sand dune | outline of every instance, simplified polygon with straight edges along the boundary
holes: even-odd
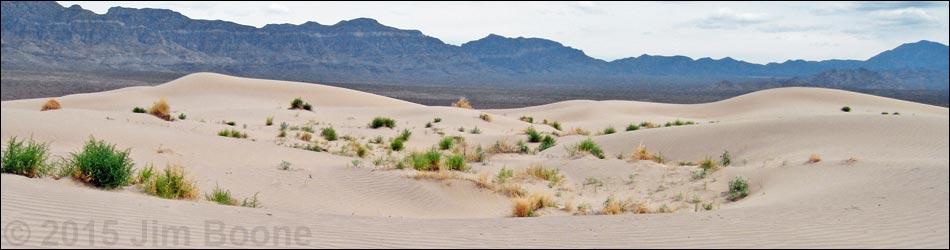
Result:
[[[261,244],[231,240],[209,244],[205,236],[217,236],[216,231],[205,230],[208,221],[223,223],[227,227],[305,227],[311,231],[307,247],[461,247],[694,248],[762,247],[789,248],[848,247],[947,248],[950,187],[947,109],[842,91],[806,88],[773,89],[710,104],[678,105],[618,101],[572,101],[511,110],[474,110],[424,106],[380,96],[321,85],[239,78],[214,74],[194,74],[157,87],[142,87],[57,98],[64,109],[38,112],[45,99],[2,102],[0,140],[16,137],[50,143],[53,157],[67,157],[92,136],[130,149],[136,166],[180,164],[192,175],[203,193],[222,186],[238,197],[258,195],[265,206],[256,209],[220,206],[207,201],[171,201],[148,196],[131,186],[120,191],[101,191],[70,180],[35,179],[3,174],[0,219],[4,227],[21,222],[31,228],[31,237],[24,241],[2,240],[3,248],[21,247],[106,246],[136,247],[143,221],[191,228],[189,245],[148,242],[143,246],[293,247],[272,242]],[[556,132],[540,120],[559,121],[566,131],[579,128],[593,132],[592,136],[574,135],[560,136],[556,147],[534,154],[495,154],[485,163],[470,163],[472,178],[481,174],[493,176],[502,168],[521,171],[535,164],[559,170],[565,180],[557,186],[529,178],[516,182],[528,191],[552,196],[558,207],[542,209],[535,218],[511,218],[512,199],[467,180],[415,180],[416,170],[393,170],[389,165],[413,151],[429,150],[444,136],[463,136],[470,146],[480,145],[487,150],[500,141],[513,145],[526,138],[522,131],[533,126],[545,134]],[[42,225],[48,220],[84,222],[116,220],[119,241],[112,246],[82,237],[74,244],[46,245],[43,238],[54,231]],[[373,148],[365,159],[348,152],[349,141],[314,140],[330,152],[314,152],[292,148],[304,142],[294,138],[299,131],[291,131],[287,138],[278,138],[280,124],[315,128],[317,138],[322,128],[333,127],[338,134]],[[670,207],[676,213],[574,216],[563,208],[585,204],[599,212],[608,198],[639,201],[653,208]],[[733,164],[698,181],[691,176],[699,167],[676,164],[718,157],[726,150],[734,156]],[[162,97],[168,99],[174,114],[187,113],[188,120],[168,122],[130,111],[135,106],[146,108]],[[604,148],[607,158],[571,157],[565,148],[589,138]],[[734,203],[725,199],[729,181],[738,176],[751,179],[750,196]],[[389,140],[405,129],[413,132],[404,152],[393,152],[369,141],[378,136]],[[666,123],[677,119],[695,121],[696,125],[624,132],[625,125],[646,122]],[[667,164],[630,160],[631,153],[640,144],[670,160]],[[397,120],[396,129],[369,129],[366,124],[379,115]],[[315,106],[314,112],[288,110],[290,100],[299,97]],[[221,129],[235,129],[248,133],[248,140],[216,136]],[[693,198],[716,205],[714,211],[696,211]],[[619,131],[614,135],[595,135],[610,125]],[[814,164],[806,163],[813,153],[824,160]],[[520,116],[534,117],[536,125],[520,121]],[[282,162],[292,163],[289,170],[277,169]],[[276,125],[266,126],[264,121],[273,116]],[[849,113],[839,111],[844,105],[854,109]],[[491,123],[478,117],[490,113]],[[234,127],[222,123],[234,120]]]

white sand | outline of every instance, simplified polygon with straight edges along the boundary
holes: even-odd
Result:
[[[145,87],[58,98],[63,110],[38,112],[45,99],[2,102],[0,140],[16,137],[51,143],[53,158],[68,156],[92,136],[131,149],[136,166],[181,164],[195,177],[202,194],[220,186],[240,198],[258,194],[265,207],[256,209],[221,206],[205,201],[170,201],[144,195],[133,186],[120,191],[100,191],[69,180],[33,179],[3,174],[0,201],[0,224],[3,228],[2,247],[137,247],[132,240],[140,237],[142,221],[191,228],[191,245],[167,244],[173,247],[206,247],[205,236],[217,234],[204,230],[206,221],[220,221],[228,227],[305,227],[311,230],[308,247],[427,247],[726,248],[730,247],[785,248],[874,248],[948,248],[950,190],[948,109],[841,91],[806,88],[773,89],[710,104],[676,105],[615,101],[573,101],[520,109],[481,111],[419,105],[365,93],[320,85],[237,78],[212,74],[196,74],[156,87]],[[310,124],[317,130],[330,126],[362,143],[379,135],[389,140],[404,128],[413,131],[407,150],[427,150],[442,137],[424,125],[436,117],[444,119],[433,126],[487,148],[499,140],[513,143],[526,137],[520,133],[531,125],[543,132],[553,132],[549,126],[518,121],[524,115],[561,122],[565,130],[581,128],[595,133],[613,125],[618,134],[590,137],[606,151],[608,159],[570,158],[564,148],[589,137],[576,135],[558,138],[558,146],[535,155],[493,155],[489,164],[471,164],[474,172],[494,175],[503,167],[519,170],[535,164],[560,169],[566,180],[563,186],[553,189],[538,181],[521,182],[528,190],[551,195],[561,206],[587,204],[598,211],[609,196],[681,209],[675,214],[578,216],[548,207],[536,218],[510,218],[511,199],[465,181],[414,181],[412,170],[391,170],[374,166],[373,160],[389,153],[378,144],[360,167],[352,167],[353,157],[335,154],[347,141],[322,142],[332,153],[317,153],[287,147],[300,140],[276,138],[282,121],[295,126]],[[48,220],[62,223],[116,220],[119,242],[115,245],[102,243],[100,227],[94,245],[83,230],[75,244],[43,245],[52,228],[42,225]],[[690,179],[695,167],[678,167],[676,162],[716,158],[726,150],[732,152],[734,164],[701,180]],[[189,120],[170,123],[130,112],[135,105],[146,108],[161,97],[167,98],[175,114],[186,113]],[[640,144],[671,159],[669,165],[615,159],[618,154],[628,155]],[[738,202],[726,202],[727,182],[738,175],[751,179],[751,196]],[[647,121],[663,123],[679,119],[697,121],[698,125],[624,132],[625,125]],[[248,133],[248,140],[217,137],[216,132],[230,127],[220,121],[236,121],[236,129]],[[22,222],[32,230],[26,241],[11,242],[8,225]],[[368,129],[366,125],[376,115],[397,119],[397,129]],[[299,96],[314,105],[315,112],[287,110],[290,100]],[[227,240],[224,247],[285,247],[272,241],[265,244]],[[717,210],[694,213],[693,196],[716,204]],[[458,127],[482,129],[481,135],[457,132]],[[821,164],[806,164],[811,153],[823,157]],[[591,177],[604,182],[602,188],[583,184]],[[294,164],[290,171],[277,170],[282,160]],[[479,114],[493,114],[493,122],[479,120]],[[263,126],[266,117],[275,117],[275,126]],[[901,112],[901,116],[882,116],[881,112]],[[841,106],[852,106],[852,113],[840,112]],[[149,241],[145,247],[162,247]],[[391,155],[401,159],[405,152]]]

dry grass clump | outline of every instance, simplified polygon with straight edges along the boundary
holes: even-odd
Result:
[[[54,99],[50,99],[42,106],[41,111],[43,111],[58,110],[62,108],[60,103],[56,100]]]
[[[473,108],[470,103],[465,97],[461,97],[457,102],[451,104],[452,107],[467,109],[473,109]]]
[[[552,183],[552,184],[556,184],[560,182],[563,178],[558,169],[545,169],[543,166],[537,165],[530,167],[525,170],[525,175],[548,181]]]
[[[634,150],[633,155],[633,159],[638,160],[653,160],[655,156],[654,154],[650,153],[648,149],[642,144],[641,144]]]
[[[165,98],[161,98],[159,101],[154,103],[152,107],[148,109],[148,114],[155,116],[163,120],[168,121],[172,121],[172,117],[170,114],[170,106]]]
[[[597,214],[604,215],[617,215],[626,213],[630,210],[631,204],[628,202],[621,202],[613,198],[608,198],[604,204],[604,208]]]
[[[484,121],[488,122],[492,122],[493,120],[492,116],[488,114],[482,114],[478,117]]]
[[[512,217],[534,217],[538,216],[537,211],[546,207],[553,207],[557,206],[557,205],[550,196],[537,194],[532,194],[526,197],[518,197],[513,199],[514,204],[512,212]]]
[[[417,180],[429,180],[442,181],[447,180],[458,179],[461,177],[456,173],[451,171],[443,170],[438,171],[420,171],[415,174],[413,178]]]
[[[173,165],[165,169],[163,173],[151,176],[146,179],[140,180],[141,184],[141,189],[147,194],[165,199],[193,200],[197,199],[199,192],[196,184],[194,180],[188,176],[184,169],[179,165]]]
[[[822,158],[817,154],[812,154],[809,158],[808,163],[810,164],[814,164],[818,163],[822,161]]]

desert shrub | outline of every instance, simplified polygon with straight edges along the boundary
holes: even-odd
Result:
[[[436,150],[431,150],[422,155],[429,161],[430,165],[430,169],[437,170],[441,169],[442,157],[442,153]]]
[[[708,171],[705,169],[700,169],[693,172],[692,173],[692,177],[694,180],[698,180],[705,179],[708,174]]]
[[[529,154],[531,150],[529,146],[524,142],[523,141],[519,141],[517,144],[517,146],[519,150],[520,153],[525,154]]]
[[[748,180],[747,180],[742,177],[737,177],[732,181],[730,181],[729,186],[729,196],[731,201],[737,201],[748,196],[749,194],[749,184]]]
[[[561,129],[562,131],[562,127],[560,123],[556,121],[555,121],[551,123],[550,126],[555,129],[560,131]]]
[[[147,113],[147,110],[143,109],[145,108],[138,107],[134,107],[136,108],[133,108],[132,112],[138,114],[142,114]]]
[[[278,166],[278,170],[287,171],[291,170],[292,166],[292,163],[286,161],[282,161]]]
[[[407,129],[404,129],[397,138],[398,139],[400,139],[404,141],[408,141],[410,138],[412,134],[412,132]]]
[[[846,107],[842,107],[841,110],[843,112],[851,112],[852,110],[852,108],[848,106],[844,106]]]
[[[465,97],[461,97],[457,102],[451,104],[452,107],[467,109],[473,109],[473,108],[470,103]]]
[[[481,134],[482,132],[477,126],[473,128],[470,132],[472,134]]]
[[[717,170],[720,166],[718,162],[713,161],[711,157],[707,157],[702,161],[700,163],[700,168],[701,168],[706,171],[713,171]]]
[[[382,136],[377,136],[375,137],[369,141],[370,143],[377,144],[381,144],[385,141],[384,140]]]
[[[537,211],[546,207],[553,207],[557,205],[550,197],[542,195],[537,194],[533,194],[527,197],[518,197],[513,200],[514,205],[512,213],[513,217],[533,217],[537,216]]]
[[[167,121],[171,121],[170,107],[165,98],[161,98],[159,101],[154,103],[152,107],[148,111],[148,113],[161,119]]]
[[[284,122],[283,121],[280,125],[280,131],[287,131],[289,129],[290,125],[288,123]]]
[[[556,139],[549,135],[547,135],[541,140],[541,144],[539,146],[538,151],[540,152],[553,147],[556,146]]]
[[[523,116],[519,118],[519,120],[525,122],[529,123],[533,123],[533,117],[532,117]]]
[[[326,128],[321,131],[321,135],[328,141],[336,141],[338,138],[335,129],[334,129],[331,127],[327,128]]]
[[[541,142],[542,137],[540,133],[533,127],[529,127],[526,131],[526,133],[528,137],[528,142],[533,143],[537,143]]]
[[[631,209],[629,203],[625,202],[621,202],[614,198],[608,198],[604,203],[604,207],[599,214],[604,215],[618,215],[626,213]]]
[[[147,167],[136,171],[136,176],[132,184],[140,185],[140,187],[150,180],[155,176],[155,172],[154,167],[150,166]]]
[[[433,121],[433,123],[438,123],[442,122],[442,118],[434,118]]]
[[[353,143],[352,145],[354,148],[357,156],[361,158],[365,158],[369,152],[369,149],[366,147],[358,143],[354,142]]]
[[[633,154],[633,158],[636,160],[653,160],[655,156],[654,154],[650,153],[648,149],[642,144],[641,144],[634,150]]]
[[[312,134],[308,133],[304,132],[306,133],[301,134],[299,137],[300,140],[308,142],[312,141]]]
[[[666,158],[661,154],[663,153],[655,153],[652,160],[653,161],[660,164],[666,164],[667,162],[667,158]]]
[[[725,151],[721,157],[720,155],[720,162],[719,162],[721,166],[726,167],[730,166],[732,162],[732,157],[729,151]]]
[[[315,131],[313,127],[311,126],[302,126],[298,129],[301,131],[309,133],[315,133]]]
[[[312,105],[309,103],[304,102],[301,98],[297,98],[292,101],[290,109],[293,110],[303,110],[312,111]]]
[[[650,129],[658,127],[657,124],[655,124],[651,122],[641,122],[643,123],[639,124],[639,127],[647,129]]]
[[[503,167],[496,176],[495,180],[498,184],[502,184],[506,183],[509,179],[513,178],[514,174],[513,170],[507,169]]]
[[[898,116],[902,114],[900,112],[896,112],[892,114],[896,116]]]
[[[888,112],[882,112],[881,114],[886,116],[887,115],[891,114]]]
[[[493,119],[491,115],[487,114],[482,114],[478,117],[484,121],[488,122],[492,122]]]
[[[313,109],[312,105],[308,103],[306,103],[305,105],[304,103],[303,109],[308,111],[312,111]]]
[[[627,126],[626,131],[636,131],[640,129],[640,126],[632,124],[631,124]]]
[[[432,128],[433,126],[434,125],[430,122],[429,122],[425,124],[425,128]]]
[[[41,108],[41,111],[43,111],[58,110],[62,108],[60,103],[56,100],[54,99],[50,99],[45,102]]]
[[[607,135],[616,133],[616,129],[613,127],[610,127],[606,128],[603,132],[604,135]]]
[[[27,141],[23,140],[18,142],[16,137],[9,139],[6,148],[2,152],[2,163],[0,163],[0,169],[2,169],[2,173],[19,175],[33,178],[42,177],[47,170],[48,150],[48,145],[34,142],[33,140]]]
[[[147,194],[165,199],[185,199],[192,200],[198,198],[198,190],[194,181],[188,177],[184,169],[181,166],[175,165],[174,166],[166,167],[163,172],[156,175],[150,180],[145,182],[143,185],[143,191]]]
[[[181,113],[180,115],[179,113],[178,120],[185,120],[187,119],[187,115],[183,113]]]
[[[519,149],[511,145],[506,142],[501,141],[497,141],[489,148],[488,152],[494,154],[519,153]]]
[[[398,138],[394,140],[393,141],[390,146],[390,148],[394,151],[402,151],[404,148],[404,142],[402,139]]]
[[[119,151],[115,149],[115,145],[108,144],[103,141],[98,141],[91,139],[85,145],[81,152],[71,154],[71,158],[68,164],[75,167],[74,177],[77,179],[97,187],[111,189],[123,187],[128,185],[132,174],[132,169],[134,165],[129,155],[130,151]]]
[[[452,155],[454,156],[450,156],[446,157],[446,162],[445,164],[448,169],[448,170],[459,171],[464,171],[468,170],[466,165],[466,161],[464,157],[465,156],[457,155]]]
[[[808,163],[813,164],[814,164],[818,163],[822,161],[822,159],[819,155],[815,154],[812,154],[809,158]]]
[[[212,202],[222,205],[230,206],[234,206],[238,205],[238,201],[232,198],[229,190],[224,190],[217,186],[212,193],[205,195],[206,200]]]
[[[232,127],[236,126],[236,122],[234,121],[230,121],[223,123],[225,124]]]
[[[262,207],[262,204],[258,197],[259,194],[256,193],[255,195],[250,198],[244,199],[241,204],[240,206],[242,207],[253,208],[258,208]]]
[[[272,126],[274,123],[274,117],[268,117],[265,122],[265,126]],[[281,129],[284,130],[286,129]]]
[[[218,132],[218,136],[242,139],[246,139],[248,137],[246,133],[243,133],[234,129],[226,129]]]
[[[439,143],[439,148],[442,150],[448,150],[452,148],[454,141],[454,139],[450,137],[446,137],[442,139],[441,139]]]
[[[538,165],[537,166],[533,166],[526,169],[525,172],[526,175],[535,177],[539,179],[548,181],[553,184],[557,184],[564,178],[560,175],[560,171],[557,169],[547,169],[542,166]]]
[[[413,168],[418,171],[434,171],[439,170],[436,166],[437,162],[441,162],[441,153],[431,151],[424,153],[414,153],[409,156],[409,159]]]
[[[396,127],[396,123],[394,119],[383,117],[377,117],[372,120],[370,124],[370,128],[376,129],[384,127],[390,128],[394,128]]]
[[[591,153],[591,154],[600,159],[604,159],[606,158],[602,149],[595,142],[590,139],[586,139],[588,140],[583,141],[576,146],[579,151]]]

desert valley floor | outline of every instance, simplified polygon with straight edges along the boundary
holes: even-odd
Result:
[[[0,139],[27,138],[50,144],[52,159],[67,157],[92,137],[130,149],[136,168],[180,165],[193,177],[202,195],[196,200],[167,200],[145,195],[133,185],[119,190],[99,190],[73,180],[2,175],[0,226],[18,223],[31,228],[31,236],[15,243],[4,237],[2,247],[58,247],[44,244],[54,228],[44,226],[44,221],[74,221],[78,224],[115,220],[119,240],[110,247],[137,247],[143,221],[191,228],[190,247],[206,247],[206,221],[217,221],[229,228],[307,227],[311,232],[307,246],[342,248],[534,247],[623,248],[715,248],[904,247],[947,248],[950,200],[949,109],[836,90],[805,88],[772,89],[709,104],[681,105],[615,101],[571,101],[518,109],[486,110],[445,107],[425,106],[361,92],[320,85],[241,78],[201,72],[155,87],[136,87],[107,92],[59,97],[63,109],[39,112],[46,99],[2,102]],[[465,154],[469,171],[418,172],[411,167],[396,169],[407,155],[432,149],[444,155]],[[203,195],[218,187],[228,189],[236,197],[258,196],[263,207],[251,208],[219,205],[205,200]],[[513,218],[514,191],[546,198],[549,204],[528,218]],[[168,122],[149,115],[131,113],[132,107],[147,107],[164,97],[175,116],[186,114],[188,119]],[[749,197],[730,202],[728,183],[738,177],[749,180]],[[538,152],[539,143],[527,143],[529,127],[556,139],[556,146]],[[698,177],[699,161],[718,160],[727,151],[732,163]],[[604,160],[572,148],[589,138],[603,150]],[[402,151],[391,151],[390,142],[405,130],[412,132]],[[396,128],[371,128],[366,125],[376,117],[393,118]],[[525,170],[540,167],[553,171],[558,180],[536,178]],[[98,237],[79,237],[74,247],[105,246]],[[297,97],[313,105],[313,111],[289,110],[289,103]],[[322,129],[332,127],[341,138],[330,142],[319,135]],[[601,215],[617,202],[631,211],[617,215]],[[225,240],[222,247],[255,247],[254,242]],[[248,138],[219,137],[221,130],[238,130]],[[458,136],[446,150],[439,150],[441,140]],[[637,160],[645,150],[663,160]],[[469,159],[479,147],[486,153],[477,162]],[[505,182],[495,177],[509,169],[514,174]],[[651,125],[627,132],[628,125],[647,122]],[[145,247],[181,246],[146,243]],[[299,139],[313,130],[312,140]],[[676,121],[690,122],[694,125],[676,126]],[[367,151],[363,157],[356,156],[360,148]],[[602,133],[611,126],[617,133]],[[272,116],[274,125],[264,124]]]

